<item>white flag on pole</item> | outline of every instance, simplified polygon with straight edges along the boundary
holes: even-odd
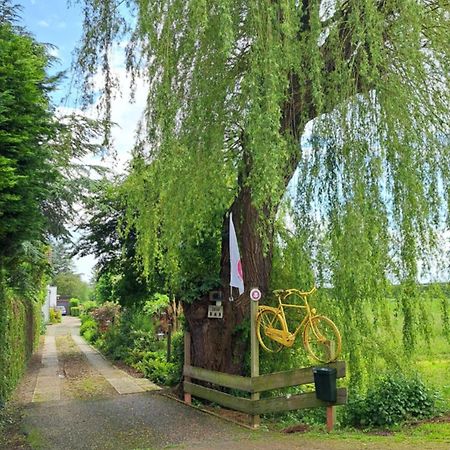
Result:
[[[241,260],[238,245],[236,234],[234,226],[232,219],[232,215],[230,212],[229,237],[230,263],[230,287],[238,287],[240,296],[244,291],[244,287],[243,274]]]

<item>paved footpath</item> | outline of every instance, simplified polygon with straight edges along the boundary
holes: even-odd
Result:
[[[66,317],[61,325],[49,326],[42,350],[42,360],[38,370],[30,370],[24,380],[25,387],[29,386],[30,395],[26,394],[23,428],[32,450],[118,450],[174,448],[204,450],[289,450],[293,449],[324,450],[352,450],[356,449],[375,450],[448,449],[448,443],[422,443],[418,446],[408,442],[398,443],[391,439],[375,442],[342,441],[331,437],[316,438],[305,435],[287,435],[264,431],[251,431],[202,412],[162,395],[158,387],[147,380],[133,378],[112,365],[79,336],[79,321],[75,318]],[[66,378],[62,369],[63,354],[58,355],[57,341],[60,335],[71,337],[77,345],[72,347],[85,355],[86,361],[75,364],[87,364],[96,376],[105,384],[109,383],[113,388],[101,398],[79,400],[63,400],[64,388],[71,381]]]
[[[39,372],[33,396],[33,402],[46,401],[56,401],[60,400],[60,388],[59,367],[59,363],[57,354],[55,336],[45,336],[45,340],[42,355],[42,366]]]
[[[189,446],[209,441],[223,442],[248,434],[247,430],[206,414],[159,394],[160,388],[145,378],[134,378],[114,366],[79,335],[79,319],[65,316],[61,325],[49,325],[42,350],[42,361],[37,376],[31,403],[25,408],[24,428],[33,449],[39,450],[130,449],[142,448],[157,449],[175,445]],[[61,391],[64,379],[57,353],[56,338],[62,336],[70,336],[95,372],[101,375],[114,389],[120,396],[90,400],[61,400]]]
[[[160,389],[157,385],[144,378],[134,378],[123,371],[115,367],[108,361],[94,348],[85,341],[79,334],[79,328],[80,322],[78,318],[72,317],[64,317],[62,324],[50,326],[48,329],[48,333],[45,337],[45,341],[42,353],[42,366],[39,372],[33,397],[33,402],[59,401],[61,395],[60,390],[61,378],[64,378],[59,372],[59,364],[55,337],[58,336],[70,335],[80,350],[86,357],[91,366],[98,371],[115,390],[120,394],[140,393]]]

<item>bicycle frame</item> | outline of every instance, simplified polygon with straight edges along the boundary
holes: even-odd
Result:
[[[277,297],[279,304],[278,308],[272,307],[262,307],[265,309],[270,309],[281,318],[283,330],[271,329],[267,330],[267,335],[287,347],[291,347],[293,344],[300,330],[304,328],[314,315],[316,311],[315,308],[310,308],[309,304],[307,300],[307,296],[313,293],[316,289],[315,286],[310,292],[303,292],[296,289],[291,289],[279,291],[273,291]],[[305,311],[305,316],[293,333],[289,331],[285,312],[285,308],[304,309]],[[302,305],[283,303],[283,301],[292,295],[294,295],[302,299],[304,304]]]

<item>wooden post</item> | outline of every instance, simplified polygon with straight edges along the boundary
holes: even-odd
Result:
[[[331,432],[333,430],[336,416],[336,407],[331,405],[327,406],[327,432]]]
[[[172,329],[172,325],[169,321],[167,337],[167,350],[166,361],[169,362],[171,361],[171,355]]]
[[[258,308],[258,302],[250,299],[251,305],[250,311],[251,317],[251,377],[255,377],[259,376],[259,344],[256,333],[256,319]],[[252,421],[251,426],[254,428],[258,428],[260,424],[260,415],[252,415]],[[260,400],[260,394],[258,393],[251,393],[251,400]]]
[[[326,412],[327,422],[326,429],[327,427],[327,432],[331,432],[333,430],[336,417],[336,410],[335,406],[329,405],[327,408]],[[333,359],[335,355],[335,342],[334,340],[329,342],[329,345],[327,349],[329,354],[328,355],[329,359],[333,360]]]
[[[191,364],[191,339],[189,331],[185,331],[184,336],[184,365],[186,366],[190,366]],[[184,392],[184,400],[186,403],[191,404],[192,398],[190,393],[188,393]],[[185,376],[183,380],[189,382],[191,381],[191,377]]]

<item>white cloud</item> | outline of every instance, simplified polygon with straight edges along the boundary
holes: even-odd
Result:
[[[49,27],[49,23],[48,22],[44,20],[39,20],[37,24],[42,27],[46,28]]]
[[[59,49],[56,47],[51,47],[48,52],[50,55],[50,56],[58,58],[59,56]]]
[[[93,275],[93,269],[96,263],[96,258],[92,255],[88,255],[83,257],[74,257],[73,261],[75,265],[75,272],[80,274],[83,281],[88,282],[90,281]]]
[[[112,74],[116,79],[120,88],[113,98],[111,108],[112,114],[111,118],[112,122],[116,124],[113,128],[111,134],[113,151],[111,155],[97,156],[91,156],[83,162],[96,164],[111,168],[117,173],[122,173],[126,170],[136,138],[137,127],[145,108],[146,102],[148,85],[144,80],[138,79],[136,81],[134,101],[130,100],[131,94],[130,79],[126,71],[123,50],[127,43],[119,43],[111,55],[111,68]],[[82,114],[90,118],[98,119],[99,100],[92,107],[85,111],[68,107],[62,107],[58,108],[58,113],[62,115],[66,114],[75,113]],[[95,89],[101,90],[103,86],[103,74],[97,73],[93,78]]]
[[[112,130],[113,155],[105,157],[106,164],[113,168],[116,173],[120,173],[124,172],[130,159],[132,150],[135,144],[137,127],[145,108],[148,87],[145,81],[140,79],[136,80],[134,101],[129,100],[131,96],[130,79],[125,68],[123,53],[124,43],[120,43],[113,52],[111,60],[112,74],[117,79],[120,90],[112,100],[111,110],[112,114],[111,121],[116,124]],[[94,78],[95,85],[99,90],[103,85],[103,75],[97,74]],[[99,105],[98,101],[92,108],[92,111],[96,111]]]

